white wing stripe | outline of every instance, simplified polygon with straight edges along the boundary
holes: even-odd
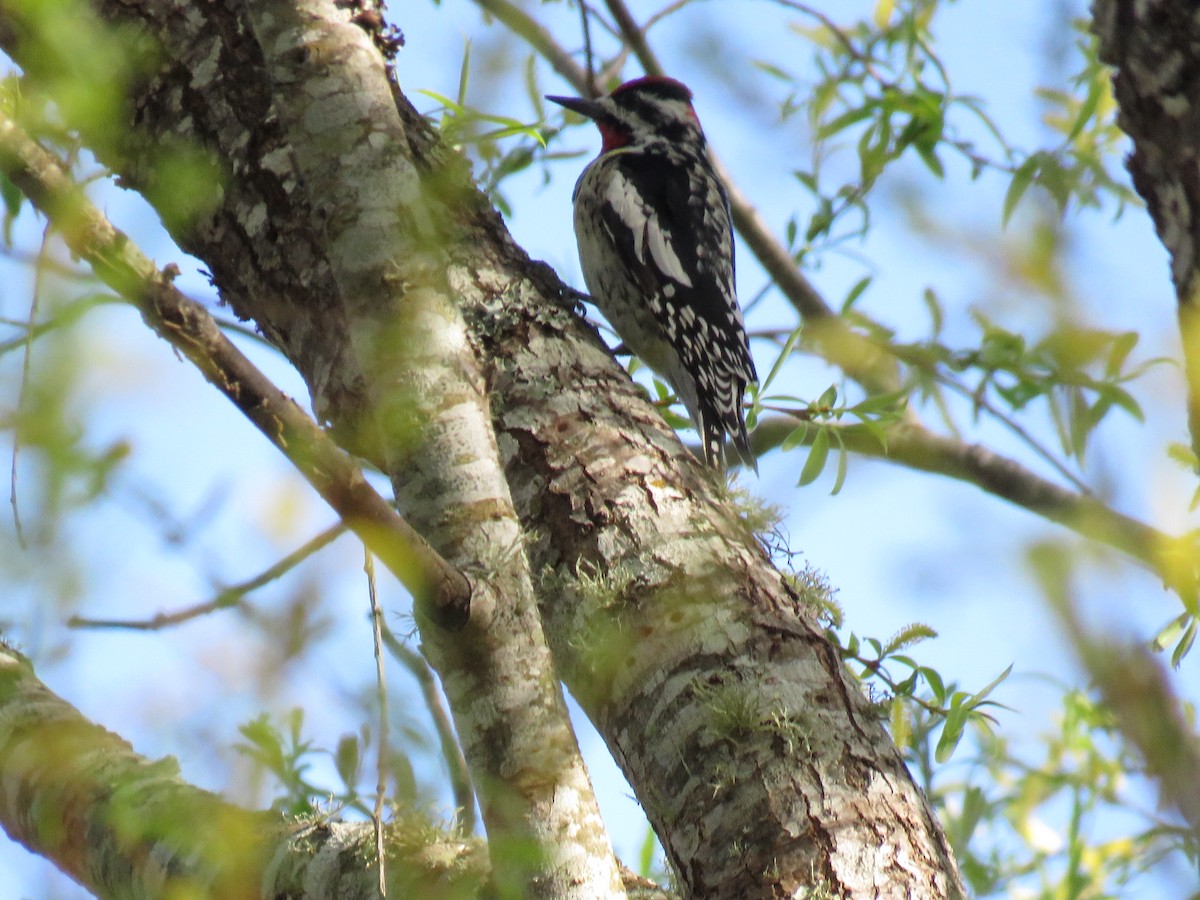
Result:
[[[650,258],[655,269],[682,285],[690,288],[695,286],[666,235],[659,226],[657,220],[650,215],[638,193],[626,178],[622,177],[618,171],[609,182],[606,200],[634,237],[634,252],[639,262],[646,264],[646,251],[649,250]]]

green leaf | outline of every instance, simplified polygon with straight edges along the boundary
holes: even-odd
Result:
[[[5,209],[7,215],[14,218],[18,215],[24,200],[24,195],[6,175],[0,172],[0,197],[3,201]]]
[[[864,419],[871,414],[890,413],[896,413],[901,412],[908,394],[904,389],[896,391],[869,395],[861,401],[846,411]]]
[[[962,738],[967,720],[967,710],[957,701],[960,696],[956,694],[955,700],[947,714],[943,725],[943,729],[935,749],[935,760],[939,763],[945,763],[953,754]]]
[[[1197,622],[1193,618],[1185,630],[1174,650],[1172,654],[1171,661],[1173,667],[1177,668],[1190,650],[1195,640],[1197,629]]]
[[[470,58],[471,42],[468,38],[464,43],[464,48],[459,77],[458,85],[457,102],[460,107],[465,104],[470,68]]]
[[[352,734],[342,735],[337,745],[334,755],[335,768],[344,785],[349,789],[353,790],[356,786],[361,757],[358,737]]]
[[[842,304],[841,310],[843,314],[849,311],[865,291],[870,284],[873,276],[865,276],[853,285]]]
[[[1013,666],[1010,662],[1010,665],[991,682],[981,690],[974,695],[971,700],[971,708],[976,707],[991,694],[994,689],[1007,679],[1011,673]]]
[[[1200,466],[1200,457],[1197,457],[1195,450],[1189,445],[1179,442],[1171,442],[1167,448],[1167,457],[1187,470],[1197,470]]]
[[[1107,88],[1107,84],[1101,78],[1093,78],[1090,83],[1087,96],[1079,108],[1075,119],[1070,130],[1067,135],[1067,141],[1073,141],[1077,138],[1094,115],[1100,100]]]
[[[1138,332],[1132,331],[1119,334],[1113,342],[1106,365],[1106,376],[1111,379],[1119,376],[1129,355],[1138,343],[1140,336]]]
[[[471,108],[434,91],[420,89],[416,92],[422,94],[438,102],[451,114],[453,119],[461,119],[465,122],[479,120],[494,123],[502,127],[499,131],[473,137],[473,141],[494,140],[499,136],[507,136],[511,134],[521,134],[529,137],[538,142],[541,146],[545,146],[545,139],[536,124],[526,124],[510,117],[490,114]]]
[[[787,435],[781,443],[781,451],[786,452],[796,447],[801,445],[805,442],[810,426],[808,422],[801,422],[794,430]]]
[[[812,242],[816,237],[829,231],[834,219],[832,205],[828,198],[822,197],[810,219],[805,235],[806,242]]]
[[[829,428],[821,427],[816,434],[798,481],[798,486],[803,486],[812,482],[820,475],[824,468],[827,460],[830,445]]]
[[[638,859],[639,868],[638,872],[642,877],[650,878],[652,870],[657,843],[656,837],[652,828],[647,827],[646,834],[640,847]]]
[[[1138,422],[1144,422],[1144,414],[1139,403],[1130,393],[1114,385],[1106,385],[1101,389],[1104,397],[1123,409]]]
[[[839,444],[835,482],[830,492],[830,496],[836,496],[840,491],[845,483],[848,465],[848,454],[839,435],[835,435]]]
[[[939,672],[934,669],[927,667],[921,667],[919,671],[929,687],[933,696],[934,703],[940,707],[945,703],[946,688]]]
[[[929,312],[931,321],[932,336],[936,338],[941,333],[944,322],[944,317],[942,307],[934,290],[927,286],[922,293],[922,298]]]
[[[759,390],[760,394],[766,391],[778,374],[785,361],[789,358],[803,331],[803,323],[791,332],[767,376],[760,384]]]
[[[1006,227],[1011,216],[1038,171],[1040,163],[1038,154],[1033,154],[1018,167],[1013,176],[1003,202],[1002,217],[1002,227]]]
[[[779,65],[762,59],[755,59],[750,62],[753,66],[766,74],[778,80],[790,83],[794,81],[794,77]]]
[[[1195,624],[1191,614],[1185,612],[1176,617],[1163,626],[1151,642],[1151,647],[1157,651],[1162,651],[1178,640],[1190,624]]]
[[[871,187],[883,170],[888,160],[887,146],[892,132],[885,119],[871,125],[865,130],[858,143],[857,148],[860,166],[860,180],[864,188]]]
[[[815,195],[819,194],[818,183],[816,177],[813,173],[799,170],[795,170],[793,174],[809,191]]]
[[[13,243],[13,228],[15,220],[19,213],[24,197],[22,193],[4,174],[0,172],[0,200],[4,202],[5,212],[3,219],[3,232],[2,239],[5,246],[11,247]]]
[[[855,109],[849,110],[820,127],[817,132],[817,140],[824,140],[869,117],[875,113],[876,109],[875,103],[871,102]]]
[[[1085,460],[1087,440],[1090,431],[1091,411],[1083,394],[1082,390],[1073,387],[1068,389],[1067,395],[1068,415],[1068,427],[1070,443],[1073,454],[1082,464]]]
[[[939,179],[944,179],[945,175],[944,167],[932,146],[928,146],[923,143],[919,143],[914,146],[919,156],[929,170]]]
[[[512,122],[503,127],[480,133],[474,140],[481,141],[494,141],[516,135],[521,135],[533,138],[544,146],[544,139],[541,134],[535,127],[518,122]]]
[[[851,633],[844,648],[847,655],[852,657],[857,656],[860,644],[857,634]]]
[[[916,687],[917,677],[915,669],[909,676],[894,685],[894,691],[897,696],[911,697]]]

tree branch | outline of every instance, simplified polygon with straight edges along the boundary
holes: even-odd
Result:
[[[256,576],[220,590],[213,599],[172,612],[160,612],[149,619],[139,620],[117,619],[97,619],[73,616],[68,621],[68,626],[75,628],[108,629],[112,628],[151,631],[173,626],[213,612],[240,604],[247,594],[280,578],[310,556],[316,553],[345,533],[347,527],[340,522],[321,533]]]
[[[99,896],[154,900],[167,896],[200,896],[239,900],[295,900],[315,896],[335,900],[376,896],[375,869],[361,862],[374,857],[371,823],[296,822],[275,813],[246,811],[181,781],[175,760],[150,761],[135,754],[125,741],[87,720],[36,679],[28,660],[0,643],[0,822],[10,837],[54,862],[60,869]],[[487,874],[486,859],[479,841],[437,835],[426,821],[394,821],[387,829],[389,896],[475,896]]]
[[[1071,586],[1071,575],[1067,558],[1059,548],[1044,546],[1035,549],[1036,557],[1034,569],[1081,662],[1114,717],[1120,731],[1142,756],[1148,773],[1160,783],[1160,800],[1175,807],[1196,836],[1200,838],[1200,783],[1195,776],[1200,769],[1200,747],[1191,713],[1181,704],[1160,661],[1145,647],[1093,635],[1083,621]]]
[[[441,676],[479,795],[498,885],[525,896],[621,897],[621,877],[575,739],[540,623],[521,531],[497,452],[483,367],[458,305],[461,287],[447,251],[461,238],[460,220],[481,213],[463,159],[441,145],[429,126],[397,90],[370,35],[334,0],[268,0],[250,5],[222,0],[199,9],[183,0],[93,0],[92,9],[142,40],[158,42],[151,72],[130,88],[119,146],[83,127],[100,160],[156,201],[178,244],[205,261],[226,303],[257,326],[293,362],[312,392],[314,409],[340,439],[366,451],[388,475],[405,516],[456,571],[472,573],[471,617],[454,636],[418,617],[425,650]],[[204,158],[215,175],[201,186],[201,210],[185,217],[155,190],[164,142]],[[32,82],[45,75],[33,28],[8,41],[0,37]],[[17,19],[25,8],[0,1],[0,7]],[[51,27],[74,33],[67,20]],[[180,104],[177,85],[189,84]]]
[[[987,492],[1087,537],[1119,550],[1162,578],[1188,604],[1195,600],[1198,590],[1195,539],[1169,535],[1116,511],[1096,499],[1070,490],[1043,479],[1011,459],[981,446],[938,435],[913,422],[901,421],[886,428],[882,436],[862,425],[821,425],[836,431],[841,445],[851,452],[900,464],[914,470],[942,475],[977,486]],[[809,425],[809,434],[803,443],[809,443],[817,428],[792,416],[773,416],[759,420],[752,438],[756,454],[778,446],[804,424]]]
[[[114,228],[63,172],[55,158],[30,139],[12,119],[0,110],[0,169],[55,225],[72,251],[91,264],[98,277],[137,308],[148,325],[194,364],[296,467],[301,474],[437,621],[450,627],[461,627],[469,616],[470,582],[447,562],[366,482],[359,467],[229,341],[206,310],[170,285],[174,272],[161,273],[125,234]]]

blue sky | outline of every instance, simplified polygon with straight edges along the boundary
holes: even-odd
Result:
[[[248,688],[261,687],[275,711],[304,703],[311,738],[326,748],[360,724],[346,710],[370,685],[372,666],[359,552],[347,537],[253,600],[267,616],[306,596],[325,636],[303,661],[279,661],[277,620],[256,625],[227,612],[163,633],[69,631],[62,611],[77,604],[87,615],[138,618],[208,599],[217,587],[255,574],[332,522],[332,516],[256,431],[126,308],[92,311],[74,334],[38,344],[34,374],[62,365],[76,373],[70,398],[93,448],[125,440],[131,451],[110,495],[66,521],[59,539],[42,549],[0,555],[6,594],[0,612],[52,688],[148,756],[175,755],[189,780],[249,802],[265,796],[240,765],[218,751],[237,739],[236,726],[262,709]],[[915,655],[967,687],[981,687],[1011,663],[1015,674],[996,696],[1013,711],[1000,714],[1005,732],[1026,741],[1047,728],[1058,691],[1043,676],[1078,685],[1080,677],[1024,561],[1029,542],[1073,538],[1057,527],[960,483],[854,459],[843,491],[830,497],[831,472],[805,488],[794,487],[804,457],[773,454],[749,488],[786,506],[790,542],[837,587],[850,630],[883,638],[919,619],[940,632]],[[1000,277],[988,243],[1018,239],[1030,220],[1020,213],[1003,236],[997,230],[1006,181],[994,176],[973,185],[953,162],[943,184],[917,164],[903,165],[883,184],[870,238],[824,256],[809,277],[834,305],[864,273],[876,279],[861,305],[904,337],[917,338],[927,328],[920,292],[933,285],[946,304],[948,340],[967,347],[975,338],[969,310],[982,305],[1013,331],[1037,333],[1053,316]],[[669,71],[692,85],[709,138],[745,192],[773,225],[812,209],[790,172],[808,164],[808,137],[800,122],[774,123],[779,84],[743,64],[749,55],[804,68],[808,48],[787,31],[796,15],[770,3],[697,3],[651,34]],[[1033,88],[1042,82],[1066,86],[1049,50],[1069,38],[1050,28],[1065,8],[1084,15],[1083,4],[963,0],[939,17],[938,47],[958,93],[978,94],[1011,142],[1031,149],[1049,140]],[[1114,223],[1112,209],[1072,219],[1066,273],[1090,324],[1143,333],[1140,356],[1177,355],[1172,294],[1165,256],[1144,213],[1135,207]],[[392,11],[408,41],[397,62],[402,86],[422,110],[435,107],[418,89],[454,95],[465,42],[472,45],[472,101],[487,111],[529,121],[533,114],[512,72],[526,55],[467,3],[412,4]],[[1116,507],[1171,532],[1196,523],[1187,511],[1193,480],[1166,460],[1165,444],[1184,437],[1181,379],[1173,369],[1161,366],[1135,388],[1148,423],[1106,422],[1085,474],[1098,485],[1111,484]],[[561,140],[586,155],[529,170],[506,184],[511,230],[526,249],[581,287],[570,226],[570,191],[581,165],[598,148],[597,136],[582,127]],[[1179,609],[1155,578],[1112,554],[1100,551],[1081,566],[1080,598],[1089,622],[1114,634],[1146,639]],[[580,721],[581,739],[615,843],[626,860],[635,861],[646,827],[599,738]],[[161,264],[181,262],[184,288],[211,300],[211,290],[135,195],[102,185],[93,190],[103,209]],[[13,844],[0,841],[0,877],[12,896],[73,898],[84,895],[50,867]],[[19,319],[27,312],[29,269],[0,257],[0,315]],[[242,346],[285,389],[305,402],[304,384],[277,356],[244,339]],[[787,370],[788,390],[815,399],[837,374],[806,363]],[[958,239],[932,243],[919,233],[903,199],[915,195]],[[27,451],[21,475],[26,521],[38,522],[36,455]],[[1038,465],[999,429],[986,424],[969,437]],[[15,405],[19,359],[0,357],[0,404]],[[744,250],[739,256],[739,288],[744,298],[758,291],[764,277]],[[748,322],[753,329],[787,321],[779,300],[769,296]],[[438,765],[421,756],[417,775],[445,808]],[[146,495],[186,526],[187,540],[172,543]],[[41,224],[26,212],[18,222],[18,247],[36,250]],[[1196,698],[1195,661],[1187,660],[1177,678],[1182,692]],[[382,600],[393,611],[406,607],[400,587],[385,580]],[[538,9],[569,29],[575,14],[564,3]],[[537,77],[544,93],[566,93],[563,83],[542,67]],[[868,3],[823,3],[840,18]],[[392,691],[406,691],[406,676],[393,667]],[[333,784],[331,766],[318,760],[315,771]],[[657,7],[634,2],[640,17]]]

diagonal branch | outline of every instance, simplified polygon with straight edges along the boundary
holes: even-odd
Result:
[[[1175,806],[1195,836],[1200,836],[1200,784],[1194,776],[1200,767],[1200,744],[1192,716],[1178,696],[1163,665],[1147,647],[1099,636],[1085,625],[1072,590],[1070,572],[1063,553],[1046,545],[1036,550],[1042,585],[1082,665],[1115,718],[1117,727],[1143,758],[1147,774],[1159,782],[1161,802]]]
[[[448,564],[366,481],[358,465],[234,346],[203,307],[187,298],[171,284],[174,272],[160,272],[125,235],[111,225],[65,174],[54,157],[29,138],[12,119],[0,111],[0,169],[58,229],[73,252],[90,263],[99,278],[138,309],[149,326],[200,369],[205,378],[230,399],[296,467],[305,478],[439,623],[458,628],[467,620],[471,590],[468,578]]]
[[[74,628],[107,629],[123,629],[153,631],[177,625],[222,609],[240,605],[248,594],[282,577],[306,559],[319,551],[342,535],[348,529],[339,521],[257,575],[236,584],[223,588],[212,599],[172,612],[160,612],[148,619],[135,620],[127,619],[97,619],[73,616],[68,621],[68,626]]]
[[[101,897],[149,898],[170,896],[217,897],[240,900],[269,896],[282,899],[312,896],[312,885],[322,885],[322,898],[369,897],[376,875],[363,861],[371,852],[371,824],[289,820],[277,813],[246,810],[183,782],[173,760],[153,761],[137,755],[125,741],[84,717],[40,682],[27,659],[0,643],[0,713],[6,726],[0,730],[0,824],[13,839],[53,861],[60,869]],[[478,840],[440,833],[426,822],[399,820],[388,825],[389,889],[392,896],[465,896],[475,894],[486,875],[486,857]]]
[[[993,495],[1122,552],[1158,575],[1187,602],[1192,602],[1198,593],[1194,540],[1175,537],[1118,512],[1095,499],[1067,489],[1039,477],[1014,460],[983,447],[932,433],[918,423],[903,421],[889,427],[882,436],[863,425],[821,425],[836,430],[838,442],[848,451],[897,463],[914,470],[946,476],[974,485]],[[780,445],[804,422],[789,415],[760,419],[752,438],[756,454]],[[808,441],[818,429],[809,427]]]

